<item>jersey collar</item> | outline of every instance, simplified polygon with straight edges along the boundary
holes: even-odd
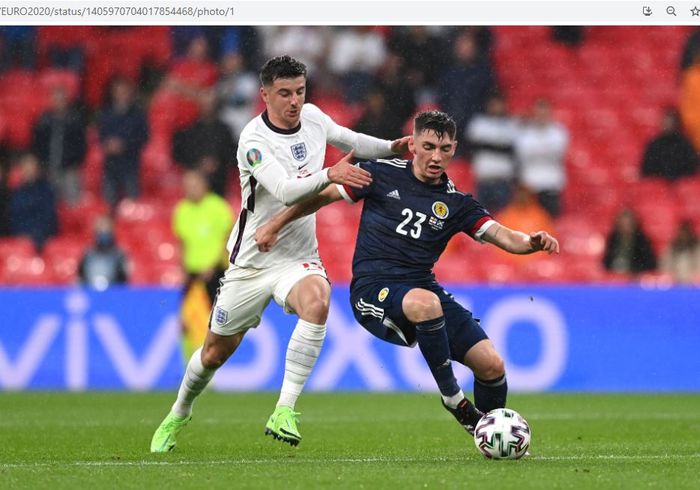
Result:
[[[301,122],[295,127],[290,129],[286,129],[280,128],[274,125],[270,120],[267,111],[264,111],[261,116],[263,121],[268,128],[274,132],[279,134],[288,135],[296,134],[301,128]]]

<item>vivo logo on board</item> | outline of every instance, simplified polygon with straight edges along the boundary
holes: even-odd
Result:
[[[152,299],[140,299],[138,291],[130,293],[128,305],[124,306],[122,296],[103,303],[111,306],[100,308],[92,304],[93,294],[80,290],[62,290],[57,311],[39,311],[30,319],[17,319],[17,330],[0,329],[0,388],[10,390],[45,388],[77,391],[110,388],[134,390],[175,389],[182,371],[177,310],[165,309],[157,321],[145,320],[138,322],[124,318],[124,309],[144,310],[153,309]],[[434,381],[417,348],[400,348],[378,341],[357,325],[346,302],[334,298],[328,324],[328,332],[323,351],[307,387],[312,390],[356,389],[378,391],[401,390],[435,391]],[[510,386],[515,390],[545,391],[557,382],[565,369],[568,356],[568,340],[566,323],[556,304],[543,299],[533,305],[525,296],[507,295],[487,308],[482,316],[484,326],[498,349],[506,359]],[[287,339],[294,324],[294,318],[273,309],[267,312],[260,326],[248,334],[238,353],[217,373],[214,384],[220,390],[277,390],[284,369],[283,362]],[[534,326],[540,339],[537,358],[525,367],[508,359],[508,337],[519,322],[526,322]],[[457,368],[456,372],[462,385],[467,389],[472,378],[469,370]],[[467,307],[471,306],[471,297],[456,298]],[[9,333],[14,335],[13,349],[8,348]]]

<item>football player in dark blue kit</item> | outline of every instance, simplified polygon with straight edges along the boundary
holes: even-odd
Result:
[[[420,113],[414,120],[414,133],[408,147],[414,156],[412,161],[398,159],[369,161],[358,164],[372,174],[372,183],[362,189],[338,185],[329,186],[316,197],[280,212],[256,232],[256,241],[261,251],[269,250],[276,240],[277,234],[286,223],[314,212],[325,205],[343,198],[351,202],[364,201],[353,262],[353,277],[350,290],[352,306],[356,320],[375,336],[401,346],[419,346],[441,393],[443,405],[470,434],[483,413],[505,406],[507,391],[504,362],[475,318],[436,282],[432,269],[451,237],[463,231],[479,242],[487,242],[516,255],[536,252],[559,253],[559,245],[556,239],[543,231],[527,234],[500,225],[473,197],[456,189],[445,172],[457,146],[455,122],[447,114],[436,111]],[[474,373],[474,405],[467,399],[458,385],[451,366],[451,360],[467,365]]]

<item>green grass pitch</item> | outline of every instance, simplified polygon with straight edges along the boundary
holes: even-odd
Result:
[[[532,431],[531,456],[518,461],[488,461],[478,453],[471,439],[440,405],[437,394],[304,394],[299,402],[303,442],[295,449],[263,435],[265,422],[277,397],[272,393],[238,394],[207,393],[196,403],[193,421],[181,434],[175,452],[156,456],[148,452],[151,435],[171,405],[174,393],[140,394],[93,393],[85,394],[45,393],[0,393],[0,488],[166,488],[229,488],[307,489],[312,488],[437,488],[504,488],[531,489],[554,488],[637,488],[700,489],[700,395],[598,395],[580,394],[512,395],[508,403],[529,421]]]

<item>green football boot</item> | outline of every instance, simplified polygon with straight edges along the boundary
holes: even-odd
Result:
[[[172,451],[176,444],[176,436],[187,424],[191,420],[192,416],[180,417],[171,412],[170,412],[162,422],[154,434],[151,443],[150,451],[153,453],[162,453]]]
[[[272,435],[275,439],[288,443],[292,446],[297,446],[300,442],[302,438],[297,427],[299,413],[293,411],[290,407],[285,406],[281,406],[276,408],[266,424],[265,435]]]

